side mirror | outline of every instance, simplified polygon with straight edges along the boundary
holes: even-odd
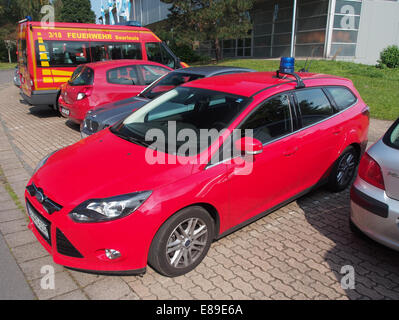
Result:
[[[235,148],[242,153],[243,153],[247,155],[254,155],[259,154],[263,152],[263,147],[262,143],[258,140],[254,138],[250,137],[245,137],[238,139],[235,143]]]

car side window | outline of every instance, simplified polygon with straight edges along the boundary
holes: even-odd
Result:
[[[241,127],[242,130],[249,129],[253,129],[253,137],[264,144],[292,132],[293,128],[292,118],[289,98],[287,94],[279,94],[268,99],[259,106],[257,108],[254,113],[251,114]]]
[[[142,73],[144,81],[144,85],[148,85],[150,84],[162,76],[168,73],[169,71],[168,69],[158,66],[148,65],[139,66],[139,67]]]
[[[328,99],[321,88],[315,88],[311,89],[302,90],[295,92],[296,97],[298,102],[302,117],[302,122],[304,127],[311,125],[329,117],[335,113]]]
[[[340,111],[344,110],[356,102],[357,99],[355,95],[348,89],[344,87],[326,87],[326,89],[335,101],[337,109]]]
[[[160,42],[149,42],[145,44],[147,55],[148,60],[156,62],[163,64],[172,68],[175,68],[175,62],[173,57],[167,51],[162,45]]]
[[[139,80],[135,66],[126,66],[122,67],[116,68],[107,71],[107,82],[114,84],[129,85],[140,85]]]

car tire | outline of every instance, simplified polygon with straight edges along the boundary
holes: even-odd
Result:
[[[161,274],[170,277],[174,277],[182,275],[194,269],[203,259],[206,256],[214,237],[215,222],[205,209],[199,206],[193,206],[181,210],[168,219],[160,228],[153,239],[149,252],[148,261],[151,267]]]
[[[58,91],[55,102],[55,104],[51,105],[51,108],[56,112],[59,117],[61,117],[61,114],[59,108],[58,100],[61,94],[61,91]]]
[[[359,156],[357,152],[353,146],[348,146],[336,161],[333,167],[329,176],[327,186],[330,191],[334,192],[338,192],[342,191],[348,187],[351,183],[355,175],[359,160]]]

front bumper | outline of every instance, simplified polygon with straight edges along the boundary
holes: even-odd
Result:
[[[374,240],[395,250],[399,250],[399,201],[389,198],[384,191],[369,184],[360,178],[358,176],[351,190],[351,221],[364,233]]]
[[[81,271],[99,274],[111,274],[132,275],[145,273],[147,262],[147,256],[152,237],[148,234],[143,226],[140,214],[133,214],[118,220],[100,223],[76,223],[67,215],[73,208],[64,208],[49,215],[44,209],[42,204],[33,195],[33,197],[26,191],[25,193],[26,201],[33,207],[34,211],[41,218],[49,223],[49,228],[50,240],[46,239],[42,232],[38,229],[31,218],[28,227],[34,234],[43,247],[52,255],[54,262],[69,268]],[[113,260],[108,259],[105,254],[105,249],[113,249],[117,250],[121,253],[121,257]]]
[[[100,123],[95,119],[88,115],[80,125],[80,131],[81,137],[82,139],[87,137],[100,131],[110,126],[107,124]]]

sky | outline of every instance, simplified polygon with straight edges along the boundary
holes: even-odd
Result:
[[[99,18],[101,14],[100,9],[101,11],[101,0],[89,0],[91,1],[92,9],[95,13],[97,17],[98,18]],[[108,0],[102,0],[104,4],[108,2]]]

